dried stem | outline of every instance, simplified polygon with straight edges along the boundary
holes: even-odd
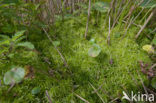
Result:
[[[52,103],[52,101],[47,90],[46,91],[46,96],[48,97],[49,103]]]
[[[88,12],[88,16],[86,25],[85,38],[87,37],[88,29],[89,21],[91,8],[91,0],[89,0]]]
[[[66,61],[66,60],[62,54],[56,46],[53,47],[57,50],[58,53],[61,57],[62,61],[63,61],[65,66],[68,67],[68,65]],[[52,40],[47,32],[44,28],[42,28],[47,36],[50,42],[53,44],[53,40]]]
[[[135,38],[137,39],[141,33],[148,23],[153,16],[154,14],[154,12],[151,12],[151,13],[147,19],[144,24],[140,30],[137,34]]]
[[[97,89],[95,89],[95,87],[90,83],[89,83],[94,90],[97,95],[98,95],[102,102],[103,103],[105,103],[103,99],[97,91]]]
[[[110,24],[111,20],[110,19],[110,15],[109,17],[109,31],[108,35],[107,40],[108,45],[110,45],[110,38],[111,28]]]
[[[86,103],[91,103],[80,96],[74,93],[76,97],[77,97]]]
[[[11,89],[15,86],[15,85],[14,81],[12,84],[11,82],[11,85],[7,92],[8,93],[9,93]]]

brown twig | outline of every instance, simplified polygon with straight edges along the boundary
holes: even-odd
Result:
[[[11,89],[15,86],[15,85],[14,81],[13,83],[11,83],[10,87],[7,92],[8,93],[9,93]]]
[[[46,91],[46,96],[48,97],[49,103],[52,103],[52,101],[47,90]]]
[[[143,87],[146,94],[148,95],[148,92],[146,86],[145,86],[141,77],[139,73],[138,74],[140,78],[141,83]],[[137,70],[137,72],[138,72],[138,71]]]
[[[109,31],[107,39],[107,44],[110,45],[110,38],[111,28],[110,24],[111,20],[110,19],[110,15],[109,18]]]
[[[128,25],[125,32],[123,36],[123,38],[126,36],[127,32],[131,25],[133,20],[133,17],[132,17],[129,24]]]
[[[147,89],[148,91],[156,96],[156,93],[150,89],[148,87]]]
[[[88,12],[88,16],[86,25],[85,38],[87,37],[88,29],[89,21],[91,8],[91,0],[89,0]]]
[[[93,93],[94,93],[101,89],[105,82],[101,84],[97,89],[92,92]]]
[[[98,95],[102,102],[103,103],[105,103],[103,99],[97,91],[97,89],[95,89],[95,87],[90,83],[89,83],[94,90],[97,95]]]
[[[1,81],[0,79],[0,88],[2,86]]]
[[[142,12],[144,11],[145,7],[142,8],[142,9],[134,19],[132,20],[131,21],[128,25],[126,32],[127,30],[128,32],[129,26],[130,28],[131,24],[133,24],[135,20],[139,17]],[[145,4],[147,5],[151,0],[150,0]],[[138,4],[140,5],[143,1],[142,1]]]
[[[74,93],[76,97],[77,97],[86,103],[91,103],[80,96],[78,94]]]
[[[142,27],[142,26],[135,23],[131,23],[134,25],[140,28]],[[123,20],[121,21],[124,23],[129,23]]]
[[[109,103],[113,103],[120,98],[118,98],[118,97],[114,99],[109,102]]]
[[[150,31],[151,34],[155,32],[156,32],[156,27],[151,33]]]
[[[121,6],[118,11],[118,14],[111,28],[112,30],[116,24],[117,23],[119,19],[122,14],[123,10],[125,10],[125,9],[131,0],[129,0],[126,5],[122,8],[122,3]],[[122,1],[121,3],[125,2],[126,1]],[[120,11],[120,9],[121,9],[121,10]]]
[[[154,64],[149,68],[152,69],[156,67],[156,63]]]
[[[62,54],[56,46],[53,47],[57,50],[57,51],[59,55],[60,55],[62,60],[64,63],[65,67],[68,67],[68,65],[66,61],[66,60]],[[42,28],[47,36],[50,42],[53,44],[53,40],[52,40],[47,32],[44,28]]]
[[[137,39],[141,33],[148,23],[154,14],[154,12],[151,12],[151,13],[147,19],[144,24],[140,30],[137,34],[135,38]]]

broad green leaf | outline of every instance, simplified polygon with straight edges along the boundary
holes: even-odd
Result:
[[[94,9],[100,12],[108,12],[108,11],[110,7],[109,8],[109,3],[100,1],[101,2],[96,2],[93,6]]]
[[[96,44],[95,44],[89,49],[88,54],[88,55],[92,57],[96,57],[100,54],[101,50],[100,46]]]
[[[20,31],[16,33],[15,34],[12,38],[13,41],[15,41],[19,38],[24,35],[25,30],[21,31]]]
[[[5,39],[10,39],[9,36],[0,34],[0,38]]]
[[[53,41],[53,45],[56,47],[60,45],[60,41]]]
[[[4,83],[7,85],[9,85],[13,83],[18,83],[22,81],[25,75],[25,70],[24,69],[20,67],[15,67],[17,68],[14,68],[9,71],[5,73],[4,78]]]
[[[156,89],[156,78],[153,78],[151,84],[154,89]]]
[[[4,84],[7,85],[11,84],[15,82],[14,78],[13,78],[15,74],[13,71],[9,71],[5,73],[4,78]]]
[[[15,46],[19,46],[24,47],[30,49],[34,49],[34,45],[30,42],[22,42],[24,43],[19,43]]]
[[[41,90],[40,87],[36,87],[32,89],[31,93],[34,95],[38,94],[40,91]]]

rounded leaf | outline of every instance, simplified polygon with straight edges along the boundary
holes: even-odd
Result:
[[[10,71],[9,71],[5,73],[4,78],[4,84],[8,85],[15,82],[13,78],[14,72]]]
[[[4,78],[4,83],[7,85],[9,85],[13,83],[18,83],[22,81],[25,75],[25,70],[23,68],[19,67],[18,68],[14,68],[9,71],[5,73]]]
[[[100,54],[101,50],[100,46],[96,44],[95,44],[89,49],[88,54],[88,55],[92,57],[96,57]]]

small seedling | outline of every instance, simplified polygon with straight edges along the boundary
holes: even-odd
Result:
[[[91,39],[90,42],[92,45],[93,46],[89,49],[88,54],[88,55],[92,57],[96,57],[100,54],[101,50],[100,46],[96,44],[94,39]]]
[[[11,52],[16,50],[16,48],[21,47],[27,48],[28,49],[32,49],[30,50],[34,49],[34,45],[30,42],[24,42],[21,40],[25,39],[24,32],[26,31],[22,30],[24,31],[20,31],[14,34],[11,38],[8,36],[4,35],[0,35],[0,38],[2,38],[0,41],[0,48],[1,48],[4,50],[1,52],[0,53],[7,52],[11,53]]]
[[[56,47],[60,45],[60,41],[53,41],[53,45]]]

